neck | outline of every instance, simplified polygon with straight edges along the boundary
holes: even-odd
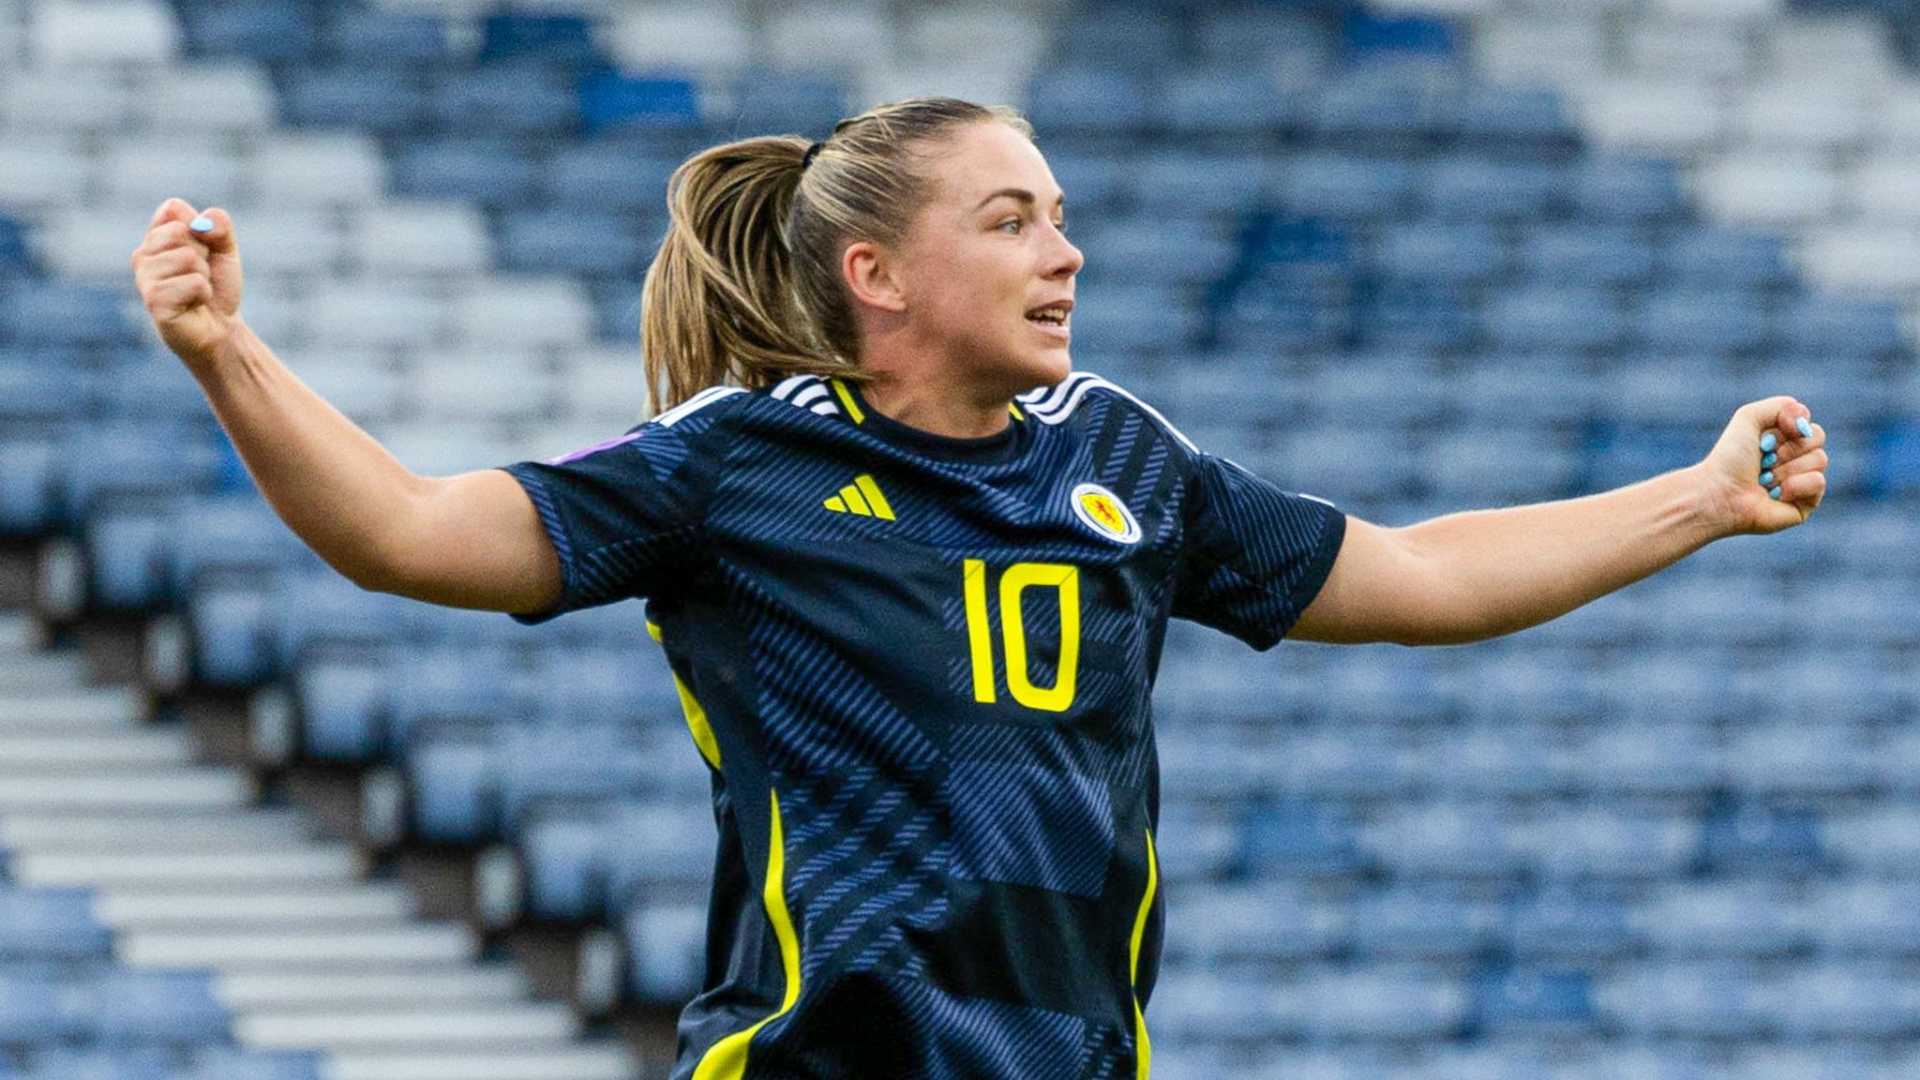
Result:
[[[966,365],[956,362],[938,342],[918,340],[902,321],[869,327],[862,341],[861,366],[873,376],[861,389],[868,404],[888,419],[931,434],[954,438],[978,438],[998,434],[1010,421],[1008,406],[1013,392],[961,377]]]

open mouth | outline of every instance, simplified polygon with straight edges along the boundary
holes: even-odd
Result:
[[[1070,315],[1073,305],[1072,301],[1062,301],[1030,309],[1024,316],[1029,321],[1045,327],[1063,329],[1069,325]]]

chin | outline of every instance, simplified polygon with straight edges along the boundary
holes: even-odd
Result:
[[[1066,378],[1074,370],[1068,349],[1060,348],[1026,359],[1019,369],[1021,392],[1028,390],[1055,385]]]

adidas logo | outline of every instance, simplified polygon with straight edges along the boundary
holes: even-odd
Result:
[[[839,493],[824,500],[823,506],[830,511],[891,520],[895,519],[894,511],[870,474],[859,474],[853,483],[842,488]]]

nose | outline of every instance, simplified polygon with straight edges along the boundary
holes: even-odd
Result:
[[[1052,230],[1057,243],[1049,253],[1049,264],[1048,277],[1070,277],[1077,273],[1084,265],[1085,259],[1081,250],[1071,243],[1063,232],[1056,228]]]

